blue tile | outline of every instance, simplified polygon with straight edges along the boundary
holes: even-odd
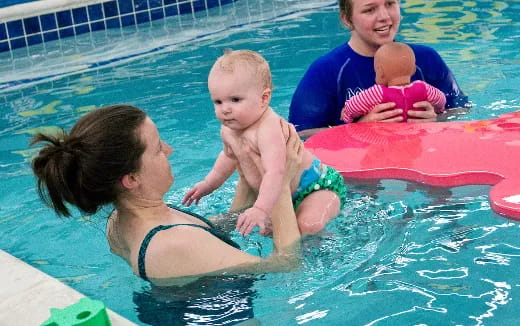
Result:
[[[44,33],[44,38],[45,42],[51,41],[53,40],[57,40],[59,38],[58,33],[57,31],[51,31],[53,32],[48,32]]]
[[[191,3],[184,3],[179,5],[179,12],[182,14],[186,13],[190,13],[192,12],[192,8]]]
[[[120,23],[119,18],[114,18],[110,19],[107,19],[106,24],[107,28],[116,28],[121,26]]]
[[[160,9],[155,9],[151,10],[151,18],[152,20],[156,20],[159,19],[164,18],[164,12],[162,8]]]
[[[20,20],[15,20],[17,21],[13,21],[7,22],[7,26],[8,30],[9,38],[12,38],[22,36],[24,35],[22,21]]]
[[[74,27],[75,33],[77,35],[86,33],[90,32],[90,28],[88,24],[81,24],[83,25],[78,25]]]
[[[41,32],[38,17],[29,17],[31,18],[26,18],[23,20],[25,28],[25,34],[32,34]]]
[[[165,7],[165,12],[166,16],[170,16],[177,15],[179,14],[177,5],[172,5]]]
[[[36,34],[27,37],[27,41],[28,45],[30,45],[39,44],[43,42],[42,35],[40,34]]]
[[[0,52],[8,51],[9,50],[9,46],[8,42],[0,42]]]
[[[165,6],[170,4],[174,4],[178,2],[178,0],[164,0],[164,4]]]
[[[80,24],[88,22],[87,10],[86,7],[82,7],[78,8],[72,9],[72,13],[74,21],[74,24]]]
[[[6,40],[7,38],[7,33],[5,23],[1,23],[0,26],[0,40]]]
[[[103,5],[105,16],[106,18],[110,17],[114,17],[119,15],[117,7],[117,2],[115,1],[110,1],[108,2],[104,2]]]
[[[26,46],[26,43],[25,38],[21,37],[23,38],[11,39],[11,48],[14,49],[24,47]]]
[[[74,29],[71,27],[63,29],[61,29],[59,30],[59,34],[60,38],[64,38],[69,37],[74,35]]]
[[[98,21],[100,22],[95,22],[90,24],[91,30],[92,31],[98,30],[102,30],[106,29],[104,21]]]
[[[145,22],[149,22],[150,20],[149,13],[147,12],[140,12],[142,13],[137,13],[136,16],[137,24],[143,23]]]
[[[121,22],[123,26],[135,25],[135,18],[133,14],[128,14],[130,15],[121,16]]]
[[[134,12],[133,2],[129,0],[119,0],[118,2],[120,14],[122,15],[127,13],[131,13]]]
[[[73,25],[72,20],[71,10],[65,10],[65,11],[57,12],[56,14],[58,25],[60,28],[72,26]]]
[[[97,4],[93,5],[89,5],[88,7],[89,19],[90,21],[94,21],[99,20],[104,18],[102,8],[100,4]]]
[[[148,0],[149,2],[149,6],[151,9],[156,8],[162,7],[163,6],[162,1],[163,0]]]
[[[197,0],[193,2],[193,9],[194,11],[198,11],[207,9],[205,0]]]
[[[143,10],[150,8],[148,6],[148,1],[146,0],[133,0],[134,4],[135,12]]]
[[[50,14],[40,15],[40,21],[42,26],[42,30],[45,31],[53,30],[57,28],[56,18],[54,13]]]

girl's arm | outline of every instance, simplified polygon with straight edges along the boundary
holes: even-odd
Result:
[[[262,176],[257,198],[252,207],[239,216],[236,227],[242,235],[247,235],[252,231],[255,226],[258,226],[260,234],[266,234],[268,223],[272,210],[278,199],[281,190],[284,173],[286,151],[285,139],[279,124],[279,116],[275,118],[271,116],[269,120],[263,122],[257,132],[257,144],[260,155]]]
[[[221,151],[212,169],[208,174],[203,181],[199,182],[186,193],[181,203],[189,207],[194,201],[197,206],[202,197],[211,193],[225,182],[232,174],[236,168],[236,160],[228,156],[225,151]]]

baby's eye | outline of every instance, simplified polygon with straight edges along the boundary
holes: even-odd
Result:
[[[222,101],[220,100],[215,100],[214,103],[217,104],[222,104]]]
[[[234,97],[233,99],[232,97],[232,102],[236,103],[240,102],[240,98]]]

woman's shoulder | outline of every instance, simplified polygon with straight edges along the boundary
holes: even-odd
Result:
[[[313,62],[311,66],[327,67],[336,66],[340,66],[349,58],[356,54],[348,44],[349,43],[344,43],[324,54],[320,56]]]
[[[423,57],[440,57],[439,53],[433,48],[429,46],[420,44],[405,43],[411,47],[416,57],[416,59],[419,59]]]

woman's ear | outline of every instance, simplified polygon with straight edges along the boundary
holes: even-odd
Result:
[[[346,17],[345,13],[342,12],[340,15],[340,18],[343,24],[351,31],[353,30],[353,26],[349,19]]]
[[[133,189],[137,187],[138,183],[137,177],[132,173],[131,173],[124,175],[121,179],[121,183],[125,189],[129,189],[127,190]]]

